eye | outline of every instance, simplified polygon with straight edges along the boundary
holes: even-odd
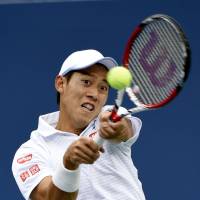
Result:
[[[84,86],[90,86],[91,85],[91,81],[87,79],[83,80],[81,80]]]
[[[106,92],[109,90],[109,86],[107,85],[101,85],[100,88],[101,91]]]

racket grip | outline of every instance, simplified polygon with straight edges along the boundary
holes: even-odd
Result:
[[[98,131],[97,133],[94,137],[93,139],[95,143],[99,145],[100,146],[102,146],[105,140],[106,139],[103,139],[100,135]]]
[[[111,113],[110,119],[112,122],[116,122],[121,120],[122,116],[118,115],[117,113],[118,109],[114,108]]]

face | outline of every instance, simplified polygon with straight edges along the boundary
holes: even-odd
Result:
[[[67,124],[73,129],[82,129],[86,127],[91,121],[93,119],[97,116],[106,102],[108,95],[109,88],[108,84],[106,80],[107,69],[100,65],[96,64],[88,68],[79,72],[74,72],[69,80],[61,76],[63,82],[62,87],[60,91],[60,112],[62,116],[63,114]]]

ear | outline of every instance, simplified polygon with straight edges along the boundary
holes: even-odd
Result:
[[[64,78],[63,77],[58,75],[57,77],[56,75],[55,82],[55,87],[58,93],[59,92],[60,94],[63,93],[64,89]]]

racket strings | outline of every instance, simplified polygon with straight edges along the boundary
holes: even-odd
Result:
[[[157,93],[160,95],[155,96],[155,92],[152,88],[154,87],[150,87],[150,83],[148,81],[147,83],[148,77],[148,76],[145,71],[143,68],[142,68],[135,69],[141,71],[137,73],[140,73],[140,78],[143,75],[143,79],[142,83],[146,82],[146,88],[148,92],[145,91],[144,93],[151,93],[148,96],[149,98],[148,102],[156,101],[155,100],[156,97],[158,101],[161,101],[161,97],[165,94],[162,90],[158,90]],[[145,44],[145,43],[148,39],[147,40],[147,35],[144,34],[140,36],[143,37],[141,40],[137,40],[140,42],[136,43],[138,42],[135,43],[136,47],[132,47],[132,55],[134,55],[134,50],[138,49],[138,56],[140,52],[140,51]],[[152,49],[152,46],[148,47],[148,46],[146,47],[148,52],[152,52],[148,55],[148,61],[150,65],[152,65],[157,56],[156,54],[151,51],[159,52],[157,51],[155,51],[153,47]],[[141,65],[139,61],[139,59],[138,59],[137,66]],[[134,67],[134,64],[131,65]],[[133,57],[132,60],[133,62]],[[146,76],[144,76],[145,75],[146,73]]]
[[[173,27],[168,24],[164,23],[166,24],[162,26],[162,24],[158,27],[154,27],[157,28],[157,32],[160,36],[161,38],[163,34],[164,35],[163,40],[169,55],[169,57],[173,58],[173,60],[178,67],[177,68],[177,73],[175,73],[176,79],[173,80],[179,80],[181,72],[184,70],[184,62],[183,55],[185,50],[183,45],[182,47],[181,45],[182,43],[180,38],[177,31],[176,33],[173,29]],[[160,41],[159,39],[158,43],[162,43]],[[155,25],[153,24],[152,24],[153,26]]]
[[[146,75],[142,70],[141,68],[138,68],[133,71],[131,70],[134,75],[133,85],[137,85],[139,88],[139,94],[138,92],[137,96],[140,100],[142,102],[146,104],[150,104],[151,102],[155,102],[155,99],[161,100],[161,96],[164,95],[160,92],[162,91],[157,91],[159,95],[156,94],[152,87],[150,87],[150,85],[146,77]],[[134,64],[133,60],[134,59],[130,57],[130,65],[135,66],[140,63],[138,63]]]
[[[148,79],[148,75],[142,67],[133,67],[135,66],[139,66],[141,65],[139,61],[139,59],[134,59],[135,57],[131,55],[135,55],[137,54],[139,55],[141,47],[139,43],[136,42],[132,48],[130,56],[129,64],[130,62],[130,68],[132,72],[133,75],[134,73],[134,80],[133,85],[138,85],[140,89],[140,94],[142,94],[146,100],[147,101],[142,100],[140,101],[150,104],[151,102],[155,102],[155,100],[156,98],[158,102],[162,101],[162,97],[165,96],[165,93],[161,90],[154,91],[153,87]],[[137,53],[133,52],[136,51],[137,51]],[[153,58],[150,58],[151,59],[153,60]],[[149,56],[151,57],[151,55]],[[140,98],[141,100],[141,97]]]
[[[132,45],[129,57],[129,66],[132,72],[134,79],[133,84],[138,85],[140,89],[140,93],[136,94],[142,103],[147,104],[157,104],[163,101],[171,95],[174,90],[177,86],[182,80],[184,76],[184,64],[185,60],[184,55],[186,51],[183,44],[182,39],[179,33],[172,24],[163,20],[160,20],[155,23],[148,24],[136,39]]]
[[[159,80],[161,81],[160,84],[162,84],[161,82],[166,81],[168,80],[163,80],[162,78],[163,76],[165,79],[169,79],[172,77],[166,77],[165,77],[167,70],[168,70],[171,63],[170,62],[170,58],[174,58],[172,59],[175,64],[181,63],[179,66],[182,66],[183,64],[180,62],[184,60],[182,59],[176,60],[176,58],[180,57],[181,52],[178,52],[180,48],[180,46],[175,47],[176,44],[180,44],[180,40],[179,42],[173,40],[177,38],[177,35],[173,36],[169,33],[173,33],[172,27],[167,24],[166,23],[164,27],[162,24],[155,23],[157,24],[152,24],[152,28],[150,27],[148,28],[153,29],[149,31],[155,31],[156,29],[156,33],[160,39],[161,40],[157,40],[157,44],[153,50],[152,55],[154,55],[154,60],[160,56],[165,58],[164,59],[160,64],[162,65],[162,67],[158,67],[156,73],[157,77],[161,77]],[[169,90],[177,85],[177,83],[178,77],[176,72],[173,76],[177,76],[175,78],[170,80],[171,81],[171,85],[165,84],[167,86],[160,88],[163,89],[165,93],[172,92],[167,90]],[[153,61],[151,64],[153,65]],[[177,70],[179,69],[178,67]]]
[[[183,55],[182,48],[180,45],[181,43],[180,38],[170,25],[167,23],[166,22],[163,26],[163,23],[159,24],[160,23],[152,23],[152,27],[147,27],[148,30],[148,28],[152,29],[149,31],[156,31],[160,39],[160,40],[157,41],[157,45],[155,45],[155,50],[159,56],[161,50],[162,52],[163,47],[165,48],[167,52],[165,53],[168,55],[168,59],[165,60],[168,61],[169,61],[170,58],[174,58],[172,59],[175,63],[175,64],[181,66],[177,68],[177,70],[181,70],[185,69],[182,66],[184,61],[182,55]],[[158,74],[160,71],[161,78],[164,73],[165,73],[164,70],[168,69],[168,67],[170,63],[166,63],[164,62],[161,64],[164,65],[162,68],[160,67],[157,72]],[[178,76],[175,77],[178,79]],[[180,73],[176,73],[176,75],[178,74]]]
[[[143,90],[142,94],[143,94],[146,96],[147,100],[149,103],[153,101],[155,101],[155,99],[158,99],[158,101],[161,101],[161,97],[165,94],[160,90],[158,90],[156,94],[151,85],[151,84],[149,81],[148,75],[142,67],[136,67],[136,68],[133,66],[139,66],[141,65],[139,61],[139,59],[134,59],[134,56],[132,55],[140,55],[141,52],[140,51],[143,46],[144,46],[146,39],[146,35],[141,35],[141,37],[145,37],[140,40],[141,41],[137,40],[132,48],[130,58],[130,68],[132,69],[134,76],[137,74],[138,74],[138,78],[133,80],[138,80],[140,88],[141,89]],[[154,58],[152,58],[152,55],[154,54],[150,54],[149,57],[149,63],[153,62]],[[144,85],[146,86],[144,87],[140,87]],[[160,95],[155,95],[158,93]],[[133,51],[137,51],[136,53]],[[133,83],[136,84],[137,86],[137,83]],[[136,62],[136,64],[133,63]]]

